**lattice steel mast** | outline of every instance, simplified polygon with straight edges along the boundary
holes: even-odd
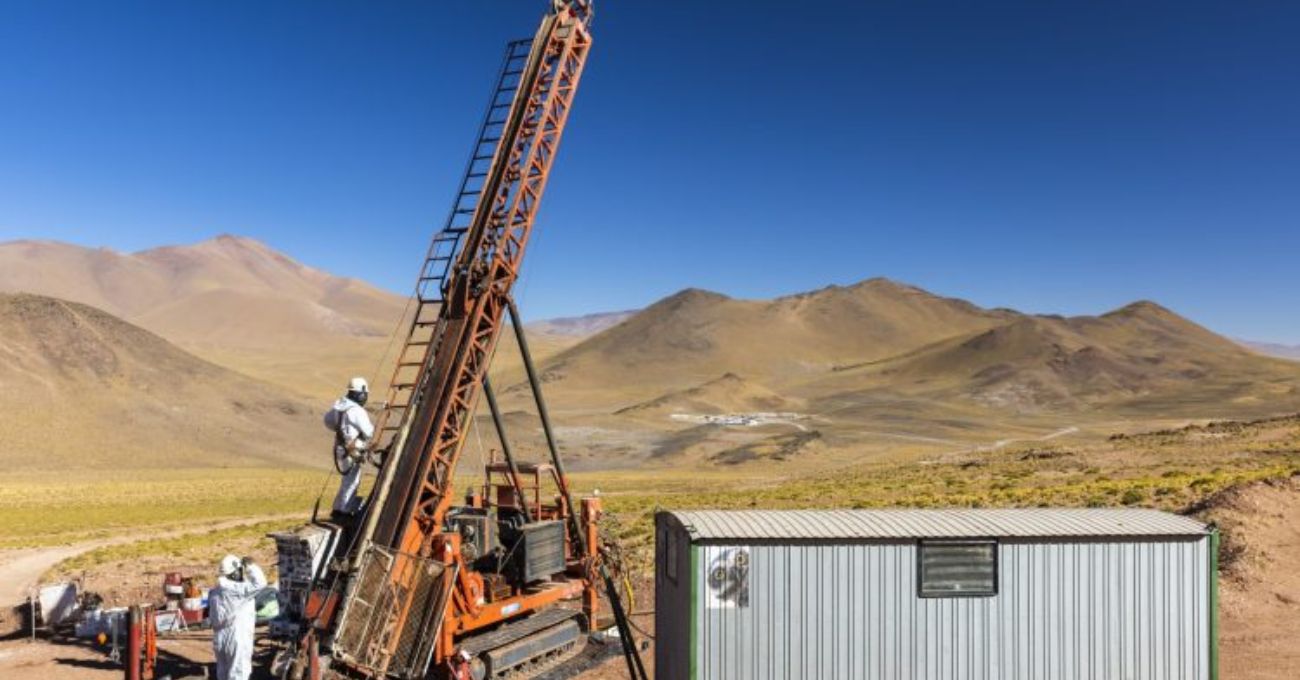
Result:
[[[445,228],[433,239],[417,282],[414,310],[378,426],[381,447],[389,452],[346,561],[347,588],[330,590],[338,603],[322,633],[332,640],[334,670],[364,677],[424,677],[431,659],[447,659],[454,648],[452,635],[484,628],[508,619],[516,611],[540,611],[573,593],[573,588],[530,588],[498,601],[484,597],[485,579],[466,567],[460,555],[460,536],[444,529],[452,500],[453,476],[485,382],[488,367],[512,304],[511,296],[591,46],[589,1],[556,1],[532,40],[510,43],[467,169]],[[568,537],[581,564],[587,564],[584,601],[594,617],[596,572],[613,588],[599,561],[593,528],[600,504],[574,508],[552,441],[564,501],[558,514],[572,525]],[[446,568],[442,596],[432,593],[434,567]],[[615,601],[620,627],[624,628],[621,609]]]

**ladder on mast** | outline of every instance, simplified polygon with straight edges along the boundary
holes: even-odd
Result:
[[[406,421],[430,356],[435,350],[437,317],[441,306],[446,302],[446,284],[451,267],[458,257],[479,205],[486,180],[498,161],[502,136],[514,105],[520,82],[533,42],[531,38],[508,42],[502,63],[464,173],[444,226],[432,239],[419,273],[409,307],[414,307],[403,343],[396,357],[385,401],[376,423],[377,440],[381,449],[391,445]]]

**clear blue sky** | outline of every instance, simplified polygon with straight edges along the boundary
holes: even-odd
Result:
[[[838,0],[809,3],[746,1],[600,2],[592,61],[549,192],[520,296],[532,318],[636,307],[689,285],[757,298],[883,275],[984,304],[1042,312],[1097,313],[1139,298],[1154,299],[1223,333],[1300,344],[1300,3],[1277,0],[1250,2],[943,2]],[[231,232],[256,237],[306,262],[406,292],[430,234],[443,219],[505,40],[530,34],[546,3],[541,0],[186,2],[0,0],[0,239],[38,237],[131,250]]]

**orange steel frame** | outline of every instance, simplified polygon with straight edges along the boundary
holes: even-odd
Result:
[[[564,489],[560,482],[561,477],[552,465],[540,464],[523,464],[515,466],[490,459],[486,466],[486,472],[482,492],[485,504],[517,508],[525,512],[534,520],[566,520],[568,510],[562,496]],[[555,485],[557,501],[554,505],[543,504],[543,478]],[[497,481],[497,476],[503,477],[503,481]],[[531,501],[527,495],[531,492]]]
[[[571,570],[580,570],[581,577],[567,583],[549,583],[521,591],[506,599],[482,604],[485,581],[461,560],[459,535],[443,532],[444,517],[452,504],[452,478],[481,393],[481,386],[503,326],[503,320],[591,45],[586,3],[558,3],[537,34],[525,79],[510,114],[512,123],[503,136],[494,163],[490,197],[486,190],[477,207],[471,229],[446,282],[446,302],[439,311],[430,360],[421,372],[420,403],[433,412],[412,415],[401,438],[402,451],[395,470],[393,493],[383,504],[372,541],[398,551],[389,575],[391,591],[399,594],[370,645],[364,668],[339,660],[342,665],[363,676],[382,676],[413,613],[414,556],[446,563],[455,575],[448,608],[434,649],[433,668],[446,668],[455,652],[455,637],[580,595],[593,624],[597,605],[594,566],[599,556],[596,540],[585,540],[587,554],[575,554],[572,535],[568,539]],[[593,539],[601,507],[592,499],[584,499],[582,513],[584,538]],[[345,596],[327,618],[334,623],[348,603]]]

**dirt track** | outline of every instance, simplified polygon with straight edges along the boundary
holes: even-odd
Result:
[[[211,524],[199,529],[182,529],[144,534],[134,533],[116,536],[112,538],[83,542],[62,546],[8,550],[0,550],[0,606],[12,606],[26,600],[29,591],[49,569],[63,561],[97,548],[113,545],[129,544],[146,538],[151,539],[176,537],[203,533],[281,519],[292,519],[299,514],[266,516],[224,521]]]
[[[6,637],[0,643],[0,678],[40,677],[44,680],[96,680],[122,677],[121,666],[109,659],[109,649],[84,642],[67,642],[53,643],[45,640],[31,641],[24,630],[16,630],[12,625],[0,631]],[[87,541],[65,546],[0,551],[0,602],[6,611],[25,601],[30,588],[38,583],[42,575],[60,562],[100,547],[129,543],[146,538],[178,537],[282,519],[290,519],[299,515],[274,515],[213,523],[201,529],[186,529],[143,534],[133,533],[100,540]],[[202,630],[160,639],[160,660],[163,672],[172,674],[174,678],[202,678],[211,671],[210,635]]]
[[[42,574],[62,561],[76,556],[95,548],[109,544],[106,540],[48,548],[37,548],[6,551],[0,551],[0,606],[10,607],[26,600],[31,587],[36,585]]]

